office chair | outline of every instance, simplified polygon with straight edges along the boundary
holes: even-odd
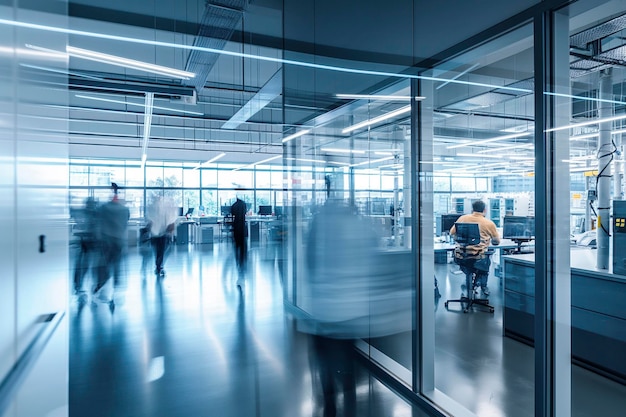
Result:
[[[477,223],[455,223],[456,233],[456,241],[459,246],[459,251],[455,252],[455,258],[466,278],[466,288],[467,296],[462,295],[459,299],[446,300],[445,306],[448,310],[449,303],[458,302],[463,306],[463,312],[466,313],[475,305],[485,308],[492,314],[495,308],[489,304],[489,300],[485,298],[477,298],[477,279],[484,274],[488,274],[490,271],[482,269],[479,261],[483,259],[477,259],[467,254],[466,250],[468,246],[475,245],[480,242],[480,231]],[[488,251],[484,254],[488,258],[494,252]],[[461,258],[456,257],[457,253],[461,253]]]

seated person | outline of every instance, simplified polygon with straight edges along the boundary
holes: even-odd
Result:
[[[459,263],[466,267],[473,268],[479,271],[486,271],[483,273],[477,273],[476,285],[481,287],[482,292],[486,296],[490,295],[487,284],[490,261],[489,257],[486,253],[490,243],[497,245],[500,243],[500,238],[496,227],[493,221],[485,218],[486,206],[483,201],[477,200],[472,205],[473,213],[460,216],[456,223],[477,223],[480,231],[480,243],[475,245],[468,245],[462,248],[458,244],[455,250],[455,260]],[[450,235],[456,235],[456,228],[454,225],[450,230]]]

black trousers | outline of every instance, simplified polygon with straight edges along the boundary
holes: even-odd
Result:
[[[324,417],[335,417],[337,414],[337,404],[336,404],[338,388],[342,388],[343,394],[343,407],[344,411],[343,415],[347,417],[352,417],[356,416],[356,390],[355,371],[353,354],[354,342],[352,339],[337,339],[329,338],[322,336],[312,335],[312,346],[315,360],[319,375],[324,404]]]
[[[155,254],[155,262],[156,272],[160,272],[163,268],[166,252],[168,250],[170,242],[170,235],[164,235],[162,236],[153,236],[151,239]]]

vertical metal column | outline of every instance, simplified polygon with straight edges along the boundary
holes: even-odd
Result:
[[[423,101],[412,100],[410,155],[411,177],[405,176],[405,191],[404,200],[406,205],[410,197],[411,204],[405,212],[408,217],[405,221],[405,240],[409,223],[413,232],[409,234],[414,262],[413,268],[415,276],[416,293],[414,309],[415,315],[413,386],[414,391],[431,397],[435,389],[435,336],[434,279],[433,190],[433,140],[434,130],[433,126],[434,88],[432,81],[420,80],[411,80],[411,97],[426,96]]]
[[[535,217],[536,221],[535,290],[535,417],[571,417],[571,292],[569,231],[570,227],[569,193],[570,183],[568,164],[561,162],[569,158],[569,129],[561,129],[569,124],[571,113],[571,103],[566,98],[570,93],[569,64],[569,17],[563,12],[543,12],[534,18],[535,118]]]
[[[598,202],[597,213],[597,229],[596,233],[597,249],[597,263],[596,265],[598,269],[609,269],[609,238],[610,218],[611,162],[613,149],[611,138],[612,121],[599,123],[598,156],[598,170],[597,193]],[[600,119],[605,119],[613,116],[613,104],[608,101],[613,100],[612,87],[612,67],[601,71],[600,76],[600,97],[601,101],[598,102],[598,115]]]

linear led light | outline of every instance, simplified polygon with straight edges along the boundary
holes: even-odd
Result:
[[[336,94],[336,97],[340,99],[356,100],[361,99],[375,100],[394,101],[410,101],[411,96],[384,95],[378,95],[374,94],[370,95],[364,94]],[[423,100],[427,97],[420,96],[416,96],[413,98],[417,101]]]
[[[304,162],[321,163],[325,163],[328,161],[322,160],[311,159],[303,158],[297,158],[289,157],[284,159],[289,160]]]
[[[510,139],[527,136],[532,134],[532,132],[520,132],[522,133],[517,133],[506,135],[490,138],[489,139],[472,141],[464,143],[447,146],[447,149],[452,149],[464,147],[475,146],[480,146],[487,143],[490,143],[502,140]]]
[[[105,102],[122,104],[126,105],[144,107],[144,103],[137,103],[120,100],[109,99],[90,96],[83,95],[79,94],[76,94],[75,97],[80,98],[99,101]],[[185,110],[176,109],[170,108],[165,107],[153,106],[153,109],[156,109],[168,111],[182,113],[197,115],[204,115],[204,113]]]
[[[453,81],[456,80],[465,74],[474,69],[480,65],[480,63],[477,63],[466,69],[460,73],[449,79],[444,82],[436,87],[436,89],[439,89],[443,87]]]
[[[141,168],[143,169],[145,165],[147,158],[147,151],[152,121],[152,109],[154,97],[154,93],[148,91],[145,95],[145,101],[144,124],[143,134],[142,149],[142,153]]]
[[[353,125],[346,128],[342,130],[342,133],[348,133],[358,129],[372,125],[397,116],[401,115],[405,113],[410,112],[412,106],[405,106],[391,112],[382,115]]]
[[[304,135],[309,133],[312,130],[308,129],[307,129],[300,131],[288,136],[283,138],[281,143],[285,143],[296,138]]]
[[[406,79],[419,79],[433,81],[446,81],[457,84],[491,88],[524,93],[533,93],[531,89],[503,86],[477,82],[444,79],[420,75],[397,73],[386,71],[377,71],[335,66],[273,57],[199,46],[137,38],[104,33],[79,30],[7,19],[0,19],[0,25],[5,25],[32,29],[55,33],[61,33],[91,38],[112,40],[135,44],[147,45],[191,51],[196,51],[221,55],[237,57],[309,68],[313,68],[346,73],[370,75]]]
[[[344,153],[353,154],[365,154],[364,150],[347,149],[335,148],[321,148],[321,151],[328,152]]]
[[[194,73],[139,61],[84,49],[73,47],[68,45],[66,48],[66,52],[73,57],[124,67],[183,79],[189,79],[195,77]]]
[[[0,46],[0,55],[7,55],[11,56],[15,54],[16,55],[22,58],[36,58],[67,60],[68,56],[66,53],[60,52],[53,50],[42,48],[32,47],[32,45],[26,44],[26,48],[18,48],[12,47]]]
[[[558,127],[545,130],[544,132],[550,132],[563,130],[568,129],[585,126],[596,124],[613,121],[626,119],[626,115],[619,115],[621,116],[616,116],[600,119],[593,120],[585,122],[582,122]]]
[[[499,152],[505,150],[516,149],[525,148],[529,148],[533,147],[533,144],[521,144],[517,145],[514,145],[488,149],[477,151],[476,153],[482,154],[484,153]]]
[[[235,168],[231,171],[237,171],[244,168],[250,168],[260,164],[274,160],[280,158],[282,158],[282,155],[277,155],[272,157],[243,166],[241,167]]]
[[[376,163],[392,159],[394,159],[394,156],[388,156],[390,157],[386,157],[370,161],[366,161],[350,165],[348,166],[352,167],[361,166],[363,165]]]
[[[584,134],[570,137],[570,141],[580,140],[587,139],[600,136],[599,135],[599,132],[595,132],[595,133]]]
[[[225,156],[227,154],[223,152],[219,154],[210,159],[203,163],[198,164],[197,166],[192,169],[195,170],[196,170],[201,167],[209,164]]]
[[[457,153],[456,156],[472,157],[481,158],[490,158],[501,159],[502,157],[503,156],[497,155],[488,155],[482,154],[462,153]]]

